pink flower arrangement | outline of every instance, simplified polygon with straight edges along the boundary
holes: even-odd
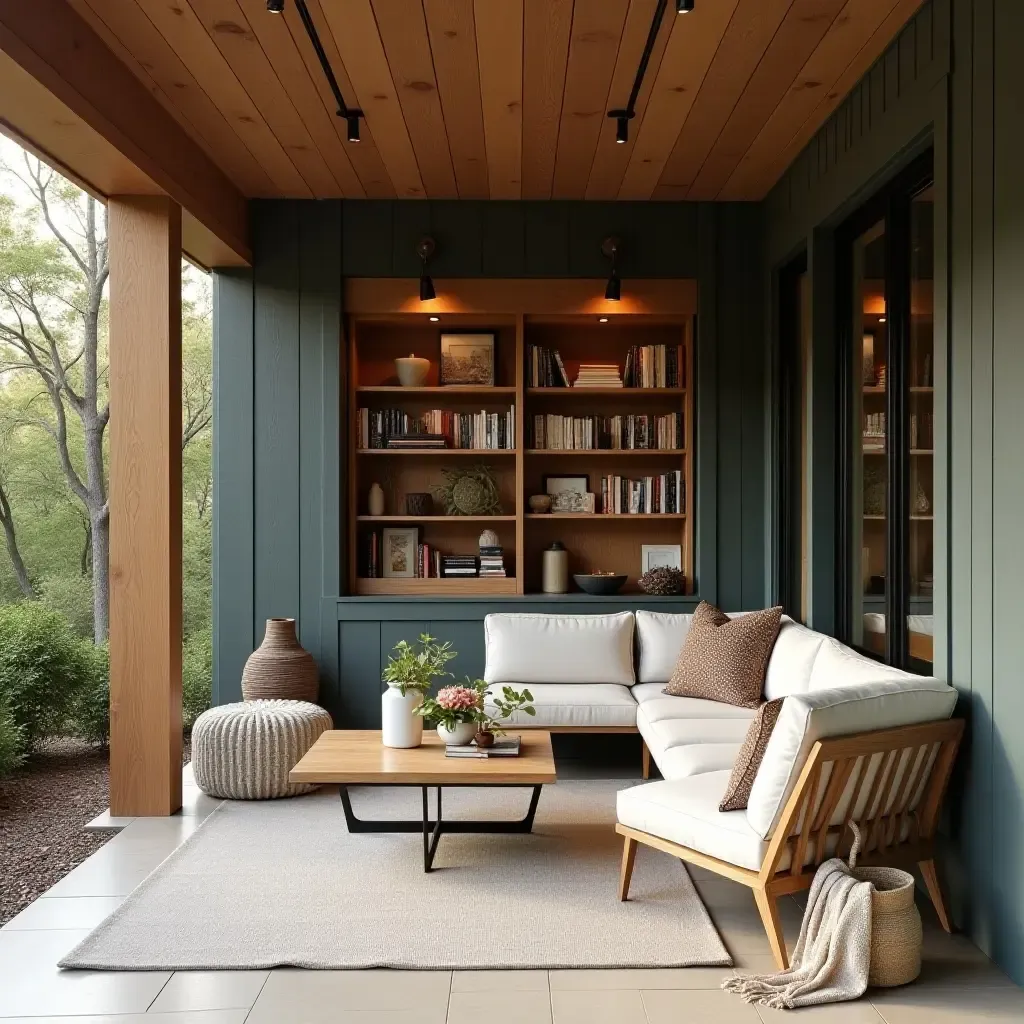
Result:
[[[456,712],[472,711],[481,707],[481,695],[475,690],[467,687],[455,685],[443,688],[438,691],[436,698],[436,703],[447,711]]]

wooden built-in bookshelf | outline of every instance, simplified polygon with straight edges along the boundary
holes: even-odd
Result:
[[[526,281],[504,290],[501,282],[477,282],[460,298],[439,287],[439,300],[424,310],[402,289],[383,287],[380,282],[348,282],[346,299],[347,393],[347,512],[345,537],[348,593],[367,596],[502,596],[541,593],[542,551],[558,540],[569,550],[571,572],[611,571],[629,574],[623,593],[636,592],[643,544],[679,545],[689,591],[693,590],[693,333],[695,289],[690,282],[637,282],[643,301],[614,304],[587,297],[580,282],[567,282],[561,293],[547,282],[534,293]],[[514,411],[515,436],[513,449],[395,449],[359,447],[359,409],[400,409],[414,416],[432,408],[465,413]],[[372,531],[403,525],[418,528],[421,540],[449,554],[476,554],[481,530],[494,529],[504,550],[506,578],[388,578],[360,576],[365,546]],[[531,513],[528,498],[544,492],[544,476],[588,476],[600,509],[602,476],[637,478],[681,471],[686,493],[679,513]],[[529,446],[531,417],[546,414],[570,416],[662,415],[676,413],[682,418],[682,448],[554,450]],[[570,380],[574,380],[580,363],[616,363],[621,371],[628,347],[663,344],[680,347],[682,386],[658,388],[529,387],[528,346],[538,345],[558,350]],[[436,490],[443,471],[477,464],[488,465],[497,483],[502,503],[500,515],[447,516],[436,499],[430,515],[404,515],[406,494]],[[453,331],[494,332],[495,336],[495,386],[442,386],[439,381],[441,334]],[[429,377],[421,387],[400,387],[396,377],[394,358],[413,354],[430,359]],[[384,515],[369,515],[368,494],[372,482],[380,483],[385,495]],[[601,295],[604,282],[591,282],[595,295]]]

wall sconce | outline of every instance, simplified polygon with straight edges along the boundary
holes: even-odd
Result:
[[[617,272],[617,259],[620,245],[620,241],[617,237],[609,236],[602,243],[602,252],[611,262],[610,275],[606,285],[605,300],[621,301],[621,282]]]
[[[423,236],[417,244],[416,251],[421,261],[422,267],[419,295],[421,302],[436,299],[436,294],[433,282],[428,272],[428,262],[437,247],[433,238],[429,236]]]

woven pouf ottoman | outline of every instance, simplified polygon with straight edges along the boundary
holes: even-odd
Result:
[[[254,700],[215,707],[198,716],[192,731],[192,763],[197,786],[210,796],[229,799],[256,800],[302,795],[317,789],[317,785],[288,783],[288,773],[324,732],[333,728],[332,718],[324,709],[312,703],[294,700]]]

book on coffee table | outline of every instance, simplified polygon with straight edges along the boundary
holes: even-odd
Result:
[[[521,737],[516,736],[503,740],[497,740],[490,748],[480,748],[474,743],[462,745],[447,745],[445,751],[446,757],[473,758],[512,757],[520,755]]]

